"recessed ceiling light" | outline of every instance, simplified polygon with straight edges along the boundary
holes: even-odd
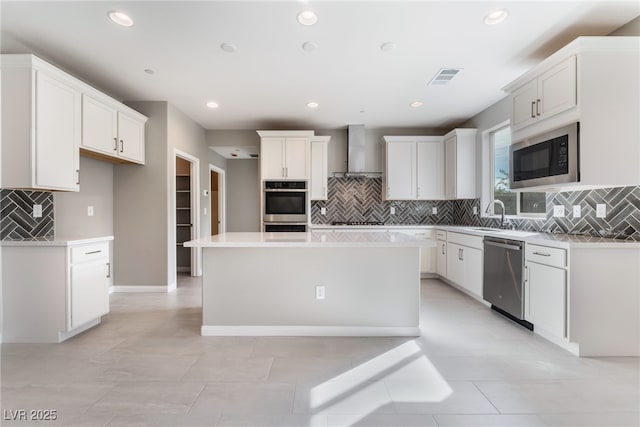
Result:
[[[310,26],[316,24],[318,20],[317,16],[314,12],[309,10],[306,10],[301,12],[297,15],[297,19],[299,23],[306,26]]]
[[[314,42],[308,41],[304,43],[303,42],[302,49],[308,52],[314,51],[317,47],[317,44]]]
[[[410,102],[410,106],[414,108],[420,107],[424,104],[420,101],[415,101],[411,103]]]
[[[153,69],[144,69],[144,72],[150,75],[153,75],[155,73]]]
[[[209,108],[214,109],[219,107],[219,104],[214,101],[210,101],[206,103],[206,106]]]
[[[317,102],[311,101],[306,104],[308,108],[315,109],[313,108],[318,108],[319,104]]]
[[[387,52],[391,51],[395,49],[397,45],[393,42],[384,42],[380,47],[381,50],[385,52]]]
[[[132,18],[125,13],[124,12],[116,11],[109,11],[108,14],[109,18],[115,23],[122,26],[127,27],[131,27],[134,23]]]
[[[237,47],[233,43],[225,42],[220,45],[220,47],[223,51],[228,53],[232,53],[237,51]]]
[[[487,15],[484,19],[484,23],[487,25],[494,25],[498,24],[502,22],[506,19],[508,15],[508,11],[504,9],[499,9]]]

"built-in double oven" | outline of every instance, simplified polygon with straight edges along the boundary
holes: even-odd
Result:
[[[265,232],[303,232],[307,230],[308,216],[308,190],[306,181],[264,181],[264,199],[263,222]]]

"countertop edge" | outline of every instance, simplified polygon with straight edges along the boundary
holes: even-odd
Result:
[[[4,240],[0,242],[0,247],[64,247],[88,244],[114,240],[114,236],[102,236],[86,238],[70,237],[54,237],[49,240],[34,238],[36,239],[12,240]]]

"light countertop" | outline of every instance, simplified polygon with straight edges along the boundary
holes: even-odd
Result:
[[[0,243],[2,247],[59,247],[74,246],[95,243],[114,240],[114,236],[103,236],[87,238],[50,236],[52,237],[47,237],[27,238],[19,240],[5,240]]]
[[[421,239],[399,233],[362,232],[336,233],[325,231],[313,231],[311,232],[280,232],[276,233],[270,232],[235,232],[206,237],[183,243],[187,247],[313,247],[415,247],[436,246],[435,240]]]

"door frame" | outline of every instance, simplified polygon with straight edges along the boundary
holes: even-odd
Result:
[[[191,239],[197,239],[200,235],[200,200],[199,196],[200,190],[200,159],[178,149],[174,149],[173,164],[173,175],[171,189],[172,198],[171,219],[173,232],[172,247],[175,252],[177,239],[176,232],[176,225],[177,221],[176,214],[176,186],[175,182],[176,170],[176,158],[182,158],[190,163],[191,205]],[[201,249],[195,247],[191,249],[191,276],[200,276],[202,273],[201,260]],[[174,265],[174,271],[176,274],[176,284],[177,282],[177,265]],[[177,257],[173,262],[177,264]]]
[[[209,164],[208,181],[210,199],[209,206],[209,214],[212,215],[213,207],[213,202],[211,180],[211,172],[216,172],[218,175],[218,216],[220,224],[218,228],[219,234],[226,232],[226,181],[225,170],[211,164]]]

